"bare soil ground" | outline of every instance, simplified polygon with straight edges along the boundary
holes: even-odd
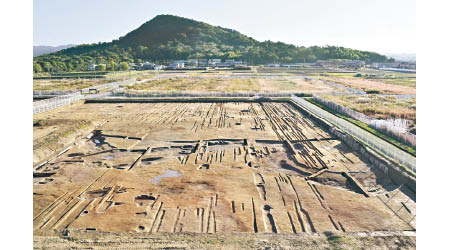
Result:
[[[61,110],[36,116],[36,120],[45,120],[41,125],[33,128],[35,140],[43,141],[67,130],[73,130],[72,147],[58,155],[60,149],[53,151],[55,157],[34,171],[34,196],[33,218],[36,247],[67,246],[80,247],[92,241],[64,240],[38,236],[54,230],[77,230],[105,232],[155,234],[162,233],[204,233],[206,239],[226,239],[221,236],[233,232],[245,233],[249,235],[244,241],[247,248],[264,246],[250,241],[255,234],[309,234],[329,232],[337,233],[390,231],[415,231],[415,194],[391,180],[381,171],[373,167],[362,157],[287,103],[248,103],[229,102],[221,103],[122,103],[73,105]],[[377,238],[367,238],[354,244],[391,244],[396,239],[386,238],[377,243]],[[205,246],[201,235],[188,243],[189,248],[201,248]],[[79,132],[84,120],[94,124],[89,135]],[[297,243],[279,238],[282,248],[295,249]],[[395,238],[407,247],[413,247],[415,239]],[[316,239],[320,247],[330,243],[330,237]],[[112,239],[101,238],[109,248],[118,245]],[[170,246],[182,248],[186,246],[171,241],[176,234],[169,237]],[[334,237],[339,244],[353,244],[345,238]],[[240,246],[239,236],[233,246]],[[35,151],[41,148],[37,142]],[[130,238],[132,247],[135,241]]]
[[[331,87],[319,81],[288,78],[283,77],[269,78],[253,76],[250,76],[246,78],[240,78],[235,75],[207,75],[187,77],[178,77],[174,75],[170,77],[166,75],[162,74],[159,78],[136,84],[127,86],[127,90],[165,91],[198,91],[221,92],[258,91],[266,91],[289,92],[295,91],[305,93],[321,93],[334,90]],[[229,78],[222,78],[225,76]]]
[[[151,80],[140,84],[136,84],[128,86],[127,87],[128,90],[139,90],[162,91],[207,91],[211,92],[222,91],[227,91],[231,92],[238,91],[251,91],[249,90],[259,91],[260,89],[258,85],[256,80],[252,78],[238,79],[228,79],[208,77],[194,78],[190,78],[173,77],[167,78]]]
[[[259,234],[238,233],[216,234],[182,233],[158,233],[154,234],[138,233],[98,233],[90,231],[70,232],[68,236],[63,237],[53,236],[34,236],[34,249],[378,249],[415,249],[415,234],[406,235],[401,233],[363,233],[357,234],[345,233],[309,234],[305,233],[295,234],[275,234],[271,233]]]

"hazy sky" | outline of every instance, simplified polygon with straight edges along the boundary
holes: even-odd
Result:
[[[268,0],[248,1],[228,0],[224,1],[212,0],[170,0],[166,1],[162,0],[90,0],[34,0],[34,45],[50,45],[77,44],[110,41],[124,35],[159,14],[171,14],[190,18],[211,24],[234,29],[259,41],[270,40],[306,46],[317,45],[334,45],[386,53],[415,53],[416,5],[414,0],[308,0]]]

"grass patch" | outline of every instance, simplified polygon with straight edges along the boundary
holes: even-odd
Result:
[[[335,103],[359,112],[364,114],[372,118],[377,119],[402,118],[410,120],[415,124],[416,114],[416,98],[399,98],[395,96],[382,96],[374,94],[369,94],[367,95],[337,96],[327,95],[321,95],[321,97]],[[370,89],[365,91],[371,91]]]
[[[333,235],[328,236],[327,239],[332,249],[340,250],[349,249],[355,249],[356,245],[351,239],[345,236],[336,235],[332,234]]]
[[[367,79],[374,80],[386,83],[411,87],[416,87],[416,73],[393,72],[389,71],[371,70],[363,70],[357,73],[326,73],[329,77],[340,78],[363,79]]]
[[[384,94],[416,94],[416,81],[415,74],[404,75],[389,73],[381,71],[364,71],[360,73],[332,73],[320,74],[317,79],[325,80],[337,83],[345,86],[364,91],[364,89],[372,90],[376,90]]]
[[[305,100],[313,104],[330,113],[351,123],[359,127],[380,138],[390,143],[400,149],[414,156],[416,155],[416,150],[412,147],[403,143],[392,137],[384,133],[374,129],[370,127],[366,124],[350,117],[346,115],[335,111],[317,102],[311,98],[305,98]],[[408,169],[409,168],[404,167],[404,169],[415,176],[415,173]]]
[[[81,239],[75,238],[77,237],[68,236],[70,237],[66,237],[65,239],[71,242],[76,242],[80,240]]]

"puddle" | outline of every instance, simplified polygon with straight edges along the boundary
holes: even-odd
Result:
[[[96,139],[94,139],[94,141],[96,144],[100,144],[100,141]]]
[[[108,160],[110,160],[114,158],[114,156],[110,155],[108,156],[104,156],[103,159]]]
[[[323,146],[324,149],[328,150],[332,149],[331,148],[327,146]]]
[[[162,175],[155,177],[154,177],[151,179],[150,180],[151,183],[154,183],[159,184],[162,178],[165,178],[178,177],[182,175],[177,171],[175,170],[166,170]]]

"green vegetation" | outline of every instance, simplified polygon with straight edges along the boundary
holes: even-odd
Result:
[[[328,242],[330,245],[331,249],[335,250],[354,249],[356,246],[356,244],[352,242],[352,238],[348,237],[344,235],[337,235],[333,234],[327,237]]]
[[[125,62],[121,62],[119,67],[121,71],[124,71],[129,70],[129,65]]]
[[[307,101],[336,116],[356,125],[357,126],[386,141],[408,153],[415,156],[416,154],[416,149],[388,135],[373,128],[372,128],[368,125],[362,122],[352,118],[344,114],[335,111],[315,101],[314,99],[310,98],[305,98]],[[409,171],[407,172],[414,173],[409,170],[410,169],[405,168]]]
[[[367,79],[380,82],[392,84],[405,86],[412,87],[416,86],[416,73],[393,72],[389,71],[373,70],[363,70],[355,74],[356,73],[326,73],[326,75],[331,77],[338,78],[362,79]]]
[[[34,58],[34,72],[77,71],[85,71],[91,63],[105,64],[106,70],[111,71],[118,70],[120,62],[132,62],[137,63],[146,60],[161,62],[167,62],[167,60],[213,58],[243,60],[253,64],[262,64],[276,62],[290,63],[295,62],[313,62],[317,60],[342,59],[362,60],[374,62],[383,62],[389,59],[385,56],[377,53],[333,46],[320,47],[318,46],[306,47],[270,41],[259,42],[234,30],[215,26],[189,19],[170,15],[158,15],[137,29],[118,39],[107,43],[87,44],[74,47]]]
[[[372,118],[377,119],[402,118],[410,120],[415,124],[416,116],[416,98],[399,98],[395,96],[387,95],[377,95],[377,93],[371,94],[366,95],[352,95],[348,96],[344,95],[339,96],[329,95],[321,95],[321,97],[335,103],[359,112],[364,114]]]
[[[97,71],[105,71],[106,69],[106,65],[104,64],[100,64],[96,66],[95,69]]]

